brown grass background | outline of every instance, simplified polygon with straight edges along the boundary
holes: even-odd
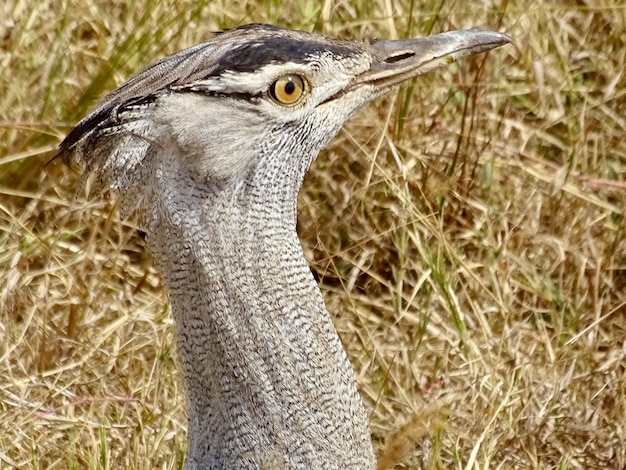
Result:
[[[619,0],[496,1],[378,0],[312,2],[173,0],[4,0],[0,5],[0,469],[181,469],[185,448],[185,403],[176,353],[174,328],[160,278],[132,220],[120,220],[113,195],[98,200],[77,192],[77,175],[56,162],[45,167],[59,141],[100,96],[155,59],[206,39],[212,31],[251,22],[268,22],[355,40],[411,37],[474,26],[508,32],[517,43],[419,78],[356,115],[314,164],[301,193],[299,228],[305,250],[359,378],[360,390],[371,412],[371,425],[381,469],[626,469],[626,251],[624,225],[626,189],[626,6]]]

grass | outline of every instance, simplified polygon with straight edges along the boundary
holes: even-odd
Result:
[[[247,22],[270,22],[350,39],[409,37],[475,25],[509,32],[518,43],[418,79],[355,116],[313,166],[301,193],[299,227],[303,245],[359,379],[360,389],[371,412],[373,438],[382,468],[621,469],[626,467],[626,246],[624,233],[626,150],[626,6],[615,0],[546,3],[526,0],[472,2],[363,0],[349,3],[327,2],[132,0],[120,2],[11,0],[0,5],[0,380],[0,468],[59,469],[181,469],[185,448],[185,408],[173,326],[160,278],[132,220],[121,220],[112,194],[96,200],[76,191],[78,176],[55,162],[46,166],[58,142],[101,95],[159,57],[203,40],[213,31]]]

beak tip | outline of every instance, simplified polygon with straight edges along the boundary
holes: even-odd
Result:
[[[477,45],[493,45],[494,48],[507,44],[515,44],[515,42],[511,36],[505,33],[484,29],[472,29],[468,30],[452,31],[451,34],[459,33],[464,34],[469,33],[468,41],[475,41]],[[449,33],[443,33],[444,36]]]
[[[515,45],[516,44],[513,38],[509,35],[505,33],[501,33],[499,32],[497,33],[500,37],[503,45],[506,44],[511,44]]]

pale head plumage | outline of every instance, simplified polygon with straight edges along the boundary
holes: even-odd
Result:
[[[253,24],[222,32],[207,42],[166,57],[133,77],[105,98],[102,103],[79,123],[60,145],[60,156],[85,169],[85,174],[94,177],[96,189],[111,188],[135,193],[137,184],[147,185],[153,175],[148,172],[157,162],[146,162],[145,158],[158,159],[171,145],[184,154],[194,179],[206,181],[243,177],[275,138],[280,148],[271,148],[273,156],[278,151],[297,154],[302,160],[300,175],[309,167],[311,153],[316,154],[338,130],[350,115],[397,83],[463,56],[487,50],[509,41],[508,36],[496,32],[474,30],[455,32],[420,39],[369,43],[337,40],[305,32],[288,30],[269,25]],[[303,77],[306,87],[303,98],[295,105],[283,106],[272,100],[268,89],[277,78],[288,73]],[[146,195],[134,194],[133,203]]]

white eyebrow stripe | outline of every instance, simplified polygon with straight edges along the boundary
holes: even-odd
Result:
[[[171,90],[184,89],[194,89],[201,91],[220,93],[239,93],[255,95],[265,92],[271,83],[281,76],[288,74],[297,74],[302,76],[307,79],[309,72],[309,68],[301,64],[291,63],[285,63],[283,64],[268,64],[261,67],[253,72],[239,72],[228,70],[224,71],[221,75],[208,77],[179,87],[174,86]]]

